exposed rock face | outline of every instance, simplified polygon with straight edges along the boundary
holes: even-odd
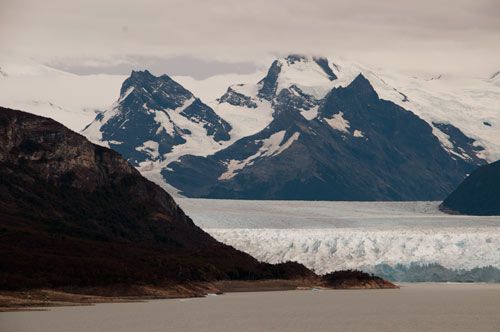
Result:
[[[260,263],[250,256],[218,242],[197,227],[168,194],[159,187],[146,179],[116,152],[90,143],[82,136],[69,130],[52,120],[9,109],[0,108],[0,237],[0,288],[106,285],[116,283],[153,283],[166,281],[181,282],[197,280],[311,277],[313,273],[300,264],[292,263],[273,265]]]
[[[121,177],[133,175],[137,176],[138,172],[133,168],[115,152],[92,144],[79,135],[68,130],[61,130],[61,126],[57,122],[6,109],[1,108],[0,117],[1,121],[0,152],[0,162],[4,165],[10,165],[12,174],[16,175],[18,168],[28,167],[34,172],[33,176],[55,184],[62,183],[76,189],[93,190],[97,187],[105,185],[111,175]]]
[[[259,83],[261,87],[258,92],[257,97],[270,101],[275,96],[277,88],[278,82],[278,78],[281,71],[281,63],[275,60],[270,67],[266,76]]]
[[[222,97],[217,100],[220,103],[226,103],[230,104],[234,106],[242,106],[250,108],[257,108],[257,104],[253,101],[252,101],[251,97],[245,95],[236,91],[231,87],[229,87],[227,91]]]
[[[468,137],[461,131],[457,128],[450,124],[438,123],[433,123],[434,127],[438,129],[449,137],[448,139],[453,146],[448,150],[456,156],[460,156],[469,159],[470,163],[478,165],[484,164],[484,161],[477,157],[484,148],[479,145],[475,145],[476,141],[472,138]]]
[[[470,174],[443,202],[440,207],[445,212],[473,215],[500,215],[500,160],[496,162],[486,165],[480,167]]]
[[[327,58],[321,57],[315,57],[314,60],[323,70],[328,76],[332,81],[337,79],[338,78],[336,74],[333,71],[330,66]]]

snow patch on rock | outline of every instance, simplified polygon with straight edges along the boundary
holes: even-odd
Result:
[[[230,179],[235,176],[237,172],[249,165],[251,165],[258,159],[264,157],[271,157],[276,156],[280,154],[291,146],[299,137],[300,133],[296,132],[287,139],[285,143],[283,143],[286,131],[281,131],[271,135],[269,138],[257,141],[255,142],[261,144],[259,150],[253,155],[243,160],[229,160],[227,163],[227,171],[220,175],[218,179],[221,180],[226,180]]]
[[[142,146],[136,147],[137,152],[138,151],[145,152],[149,155],[152,160],[158,159],[159,155],[159,145],[157,142],[149,140],[149,141],[144,142]]]
[[[334,84],[321,67],[315,62],[311,56],[302,56],[304,57],[292,63],[285,58],[281,58],[278,60],[281,65],[281,71],[279,75],[276,95],[283,89],[289,88],[293,85],[297,86],[305,93],[313,96],[317,99],[322,99],[331,89]]]
[[[345,133],[349,133],[350,124],[349,123],[343,116],[343,112],[340,112],[333,115],[332,118],[325,118],[325,121],[334,129]]]

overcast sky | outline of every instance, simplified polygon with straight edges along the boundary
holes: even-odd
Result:
[[[420,0],[416,1],[390,0],[341,0],[250,0],[144,0],[140,1],[68,0],[0,0],[0,51],[30,57],[79,73],[105,72],[126,74],[132,68],[151,67],[153,71],[201,78],[220,73],[249,73],[269,63],[273,57],[293,52],[344,57],[367,65],[411,72],[450,73],[479,76],[487,76],[500,69],[500,0]]]

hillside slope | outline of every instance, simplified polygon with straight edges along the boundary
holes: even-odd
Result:
[[[164,190],[146,179],[116,152],[93,144],[53,120],[10,109],[0,108],[0,238],[0,289],[70,286],[85,286],[141,283],[205,281],[221,279],[250,279],[308,277],[315,275],[301,265],[293,263],[277,265],[263,264],[246,254],[218,242],[195,225]]]

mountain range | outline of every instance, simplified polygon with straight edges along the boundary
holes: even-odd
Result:
[[[439,200],[445,198],[474,168],[500,158],[500,138],[497,132],[500,118],[495,102],[500,96],[500,88],[497,75],[487,79],[467,80],[443,76],[422,79],[376,71],[354,63],[304,55],[290,55],[274,60],[262,79],[254,83],[233,84],[216,100],[203,100],[167,75],[156,76],[147,71],[135,71],[123,82],[118,100],[106,110],[97,112],[95,119],[86,125],[81,133],[96,143],[110,147],[119,152],[144,175],[173,193],[191,197],[261,199],[350,200]]]

